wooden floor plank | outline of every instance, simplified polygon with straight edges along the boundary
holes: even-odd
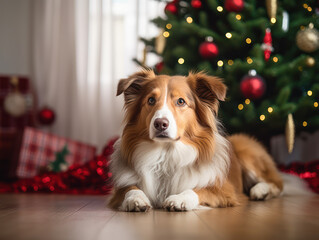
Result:
[[[135,239],[141,240],[148,239],[184,239],[214,239],[218,240],[239,239],[284,239],[305,239],[310,240],[319,238],[319,196],[309,197],[302,196],[284,197],[263,202],[245,202],[239,207],[202,210],[197,210],[189,212],[166,212],[162,210],[155,210],[145,213],[134,213],[116,212],[106,207],[106,196],[91,196],[44,194],[1,194],[0,199],[0,239],[17,240],[35,240],[39,239],[54,240],[61,239],[65,240],[106,239],[118,240]]]
[[[135,213],[133,212],[129,213],[123,212],[117,212],[110,221],[107,222],[107,223],[101,231],[97,239],[102,240],[108,239],[117,240],[133,240],[154,239],[154,233],[155,229],[154,222],[154,211],[150,211],[145,213],[139,212]]]
[[[39,236],[47,235],[47,239],[55,239],[59,234],[63,228],[66,230],[73,228],[65,228],[65,222],[67,222],[66,218],[79,210],[92,201],[91,198],[74,196],[60,195],[51,195],[37,194],[33,195],[23,194],[19,195],[15,194],[10,196],[3,195],[1,196],[0,205],[7,210],[15,210],[0,220],[1,224],[0,239],[39,239]],[[1,213],[4,210],[0,210]]]
[[[319,197],[297,197],[288,199],[284,197],[263,202],[249,202],[242,206],[231,208],[212,209],[208,211],[199,211],[195,213],[212,229],[218,232],[223,239],[308,239],[319,239],[319,216],[318,212],[319,206]]]
[[[73,213],[68,216],[62,220],[62,224],[58,227],[59,231],[63,234],[55,235],[53,239],[97,239],[99,235],[106,223],[112,219],[116,213],[116,212],[106,208],[105,201],[104,197],[98,200],[94,200],[80,209]]]
[[[154,231],[156,239],[170,239],[174,240],[197,239],[210,239],[214,240],[216,239],[220,239],[216,233],[212,230],[207,227],[195,213],[194,211],[186,212],[168,212],[159,210],[154,212],[154,223],[156,227]]]

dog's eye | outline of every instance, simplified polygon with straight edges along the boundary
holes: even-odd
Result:
[[[177,101],[177,105],[180,106],[184,106],[186,103],[184,99],[183,98],[179,98]]]
[[[148,100],[148,104],[153,106],[154,105],[156,101],[154,97],[150,97]]]

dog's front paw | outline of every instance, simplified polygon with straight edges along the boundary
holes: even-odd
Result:
[[[172,195],[167,198],[164,202],[163,207],[164,208],[169,211],[188,211],[196,208],[197,206],[198,208],[199,202],[198,195],[192,190],[188,190],[176,195]]]
[[[134,212],[144,212],[148,211],[151,207],[151,204],[149,200],[143,191],[139,190],[129,190],[125,195],[124,201],[123,202],[120,208],[121,211]]]
[[[280,195],[281,191],[275,184],[271,183],[260,182],[258,183],[250,189],[250,199],[253,200],[267,200],[269,199]]]
[[[263,182],[259,182],[261,183],[258,183],[250,189],[250,199],[253,200],[266,200],[268,197],[270,193],[270,188],[269,184]]]

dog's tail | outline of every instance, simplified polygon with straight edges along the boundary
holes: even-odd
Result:
[[[281,173],[281,176],[284,182],[283,195],[288,196],[296,196],[300,195],[307,196],[315,195],[316,194],[312,192],[305,181],[294,175],[289,174],[285,173]]]

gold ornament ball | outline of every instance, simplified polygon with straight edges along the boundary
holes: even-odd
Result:
[[[309,27],[302,30],[300,30],[297,32],[296,41],[298,48],[303,51],[309,53],[313,52],[319,49],[319,34],[318,30],[313,27],[313,24],[310,24]]]
[[[313,67],[315,64],[316,63],[314,58],[312,57],[308,57],[306,60],[306,66],[311,67]]]

